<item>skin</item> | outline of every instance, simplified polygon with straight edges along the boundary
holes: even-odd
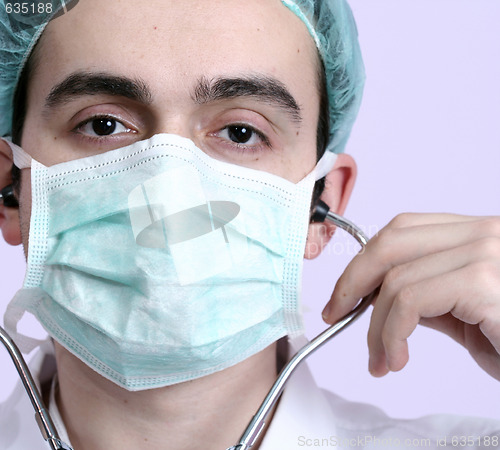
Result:
[[[314,167],[318,102],[315,47],[303,24],[277,1],[235,2],[231,0],[171,2],[159,1],[147,2],[138,9],[135,2],[82,0],[76,9],[51,23],[44,34],[40,54],[50,55],[50,64],[40,63],[29,92],[29,106],[22,146],[36,159],[47,165],[117,148],[160,132],[176,133],[189,138],[215,158],[273,173],[296,183]],[[408,358],[406,339],[420,322],[445,332],[467,347],[483,369],[500,380],[500,219],[442,215],[400,215],[369,243],[364,253],[356,257],[339,280],[323,316],[329,324],[353,307],[360,297],[381,286],[374,306],[368,338],[371,372],[377,376],[403,368]],[[233,445],[275,377],[275,345],[225,371],[187,383],[151,391],[132,393],[120,389],[95,373],[61,347],[56,345],[60,385],[58,402],[76,450],[138,448],[146,438],[152,448],[186,449],[200,447],[218,449]],[[254,99],[232,99],[201,105],[193,103],[192,91],[200,77],[240,76],[251,73],[272,76],[284,84],[299,104],[302,118],[300,125],[280,109]],[[61,106],[52,114],[43,114],[44,99],[56,83],[78,70],[106,71],[144,80],[150,86],[154,99],[147,106],[118,97],[88,95]],[[342,155],[329,175],[322,198],[335,211],[342,214],[352,189],[357,168],[350,157]],[[29,170],[23,170],[20,202],[21,228],[16,210],[0,207],[0,221],[5,239],[12,244],[27,244],[30,204]],[[267,131],[272,148],[261,146],[259,151],[237,151],[221,130],[229,124],[242,122]],[[126,125],[122,132],[108,141],[89,141],[81,138],[89,129],[77,125],[95,113],[114,115]],[[316,258],[333,235],[334,227],[323,224],[311,225],[304,257]],[[7,146],[1,145],[0,178],[2,186],[10,182],[11,155]]]

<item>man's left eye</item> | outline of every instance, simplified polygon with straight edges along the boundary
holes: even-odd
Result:
[[[218,134],[219,137],[223,139],[229,140],[235,143],[235,144],[251,146],[261,144],[262,142],[266,143],[267,139],[259,132],[253,128],[247,125],[229,125],[222,129]]]
[[[96,137],[108,136],[119,133],[128,132],[132,131],[120,122],[113,118],[107,117],[95,117],[78,126],[78,131],[84,134]]]

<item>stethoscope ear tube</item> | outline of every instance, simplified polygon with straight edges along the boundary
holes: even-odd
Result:
[[[12,359],[35,411],[35,418],[43,437],[49,443],[51,450],[73,450],[70,446],[61,441],[56,430],[48,411],[44,406],[43,401],[36,385],[25,361],[19,349],[4,329],[0,326],[0,340],[7,350]]]
[[[236,445],[226,450],[248,450],[254,445],[265,426],[267,417],[274,407],[282,393],[284,389],[285,384],[297,367],[309,356],[320,347],[357,319],[368,307],[372,303],[375,292],[363,298],[354,309],[316,337],[298,351],[289,362],[281,371],[276,381],[265,398],[257,412],[252,419]],[[333,223],[353,236],[364,249],[368,239],[360,228],[348,220],[330,211],[328,205],[322,201],[318,201],[311,217],[311,222],[323,222],[327,220]]]

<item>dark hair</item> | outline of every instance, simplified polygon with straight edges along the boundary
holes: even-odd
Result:
[[[330,112],[325,69],[321,58],[318,67],[318,87],[320,103],[316,138],[316,148],[317,146],[316,157],[317,161],[319,161],[325,152],[329,137],[330,125]],[[315,182],[312,198],[311,208],[314,208],[325,187],[325,179],[324,177]]]
[[[35,60],[33,52],[28,59],[21,73],[15,92],[13,102],[12,138],[13,142],[18,145],[21,145],[22,133],[27,110],[27,104],[28,88],[29,82],[34,71],[34,62]]]
[[[41,44],[39,44],[41,40],[39,40],[32,51],[22,71],[17,85],[15,91],[13,101],[12,139],[13,143],[21,146],[22,134],[28,106],[28,87],[38,62],[39,49]],[[20,173],[21,175],[20,169],[13,165],[11,173],[15,192],[19,197]]]
[[[38,64],[40,48],[42,39],[41,38],[35,46],[22,71],[15,92],[14,97],[12,131],[12,139],[15,144],[21,145],[24,124],[28,106],[27,102],[28,92],[28,87],[34,72]],[[329,134],[329,103],[326,80],[326,76],[323,63],[318,54],[318,87],[320,102],[316,141],[316,156],[317,162],[323,156],[328,142]],[[325,177],[315,182],[312,198],[312,206],[315,205],[324,189],[325,183]],[[16,193],[18,193],[20,178],[20,170],[13,165],[12,172],[13,183]]]

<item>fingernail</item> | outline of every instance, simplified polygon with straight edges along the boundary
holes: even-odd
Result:
[[[322,313],[322,317],[325,322],[328,323],[329,323],[329,318],[331,310],[331,307],[329,303],[328,303],[324,309]]]
[[[373,364],[372,359],[373,358],[369,357],[368,368],[370,374],[373,375],[374,375],[373,370]]]

